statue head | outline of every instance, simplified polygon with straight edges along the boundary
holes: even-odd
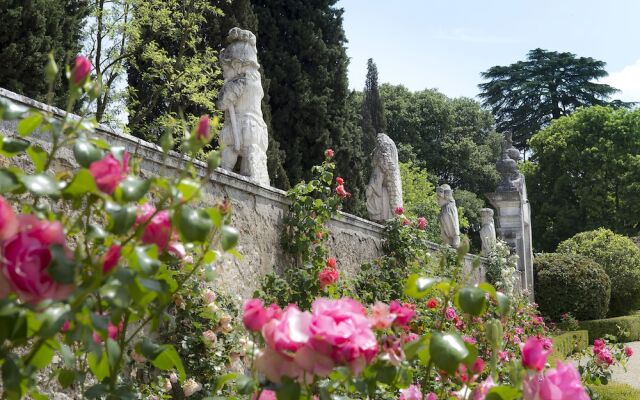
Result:
[[[259,68],[256,45],[256,37],[252,32],[235,27],[229,31],[227,39],[228,45],[220,53],[219,57],[225,79],[230,79],[247,68],[255,69]]]
[[[481,208],[480,211],[482,225],[489,224],[494,222],[493,215],[494,217],[494,213],[493,209],[489,208]]]
[[[444,184],[437,187],[436,192],[438,198],[438,202],[440,206],[443,206],[451,202],[454,202],[453,191],[449,185],[448,184]]]
[[[386,164],[392,162],[396,164],[398,163],[398,155],[396,146],[393,140],[387,135],[383,133],[378,133],[376,139],[376,146],[374,150],[374,163],[379,163]]]

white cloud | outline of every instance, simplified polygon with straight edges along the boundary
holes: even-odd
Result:
[[[483,34],[479,32],[474,32],[465,28],[459,27],[452,30],[439,32],[436,37],[439,39],[472,43],[500,44],[507,43],[512,43],[516,42],[514,39],[506,37],[489,35]]]
[[[608,84],[620,90],[621,91],[612,97],[625,101],[631,101],[640,102],[640,58],[634,64],[626,66],[621,70],[611,73],[600,82]]]

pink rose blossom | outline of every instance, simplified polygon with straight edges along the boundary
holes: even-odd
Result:
[[[128,164],[129,156],[127,152],[124,152],[122,163],[115,158],[112,153],[108,153],[103,159],[94,162],[89,166],[89,170],[92,175],[99,190],[107,194],[112,195],[114,191],[121,181],[125,178],[128,171]]]
[[[338,185],[336,188],[336,192],[340,198],[344,199],[350,196],[351,194],[345,190],[344,185]]]
[[[344,183],[344,179],[340,177],[336,177],[336,181],[337,185],[343,185]]]
[[[337,266],[337,260],[334,258],[332,257],[328,257],[326,261],[326,267],[333,268],[335,269]]]
[[[496,386],[491,376],[490,376],[478,385],[474,391],[472,395],[471,400],[485,400],[486,397],[489,391],[492,387]]]
[[[339,277],[339,271],[334,268],[326,267],[318,273],[318,277],[321,287],[324,288],[327,286],[331,285],[338,281]]]
[[[281,353],[293,353],[307,343],[310,333],[309,328],[311,323],[312,317],[311,313],[300,311],[296,305],[290,304],[285,309],[280,317],[272,319],[264,324],[262,331],[263,336],[267,344],[275,351]]]
[[[508,362],[510,358],[509,355],[510,354],[506,351],[499,351],[498,354],[499,360],[502,362]]]
[[[416,314],[415,309],[415,305],[408,303],[401,304],[398,300],[393,300],[390,304],[390,312],[396,315],[395,324],[401,327],[407,327],[409,323],[413,318]]]
[[[421,230],[427,229],[426,228],[428,223],[427,222],[426,218],[422,217],[418,217],[420,218],[417,218],[417,228]]]
[[[178,259],[187,261],[188,262],[192,262],[193,260],[190,261],[186,259],[186,250],[183,244],[179,242],[175,241],[172,241],[168,243],[167,248],[167,253],[168,253]]]
[[[0,252],[3,256],[0,260],[0,270],[4,275],[5,283],[0,284],[2,286],[9,285],[12,290],[16,292],[19,298],[26,302],[37,303],[45,299],[61,300],[67,297],[72,290],[72,285],[63,285],[58,283],[49,275],[47,270],[52,260],[51,245],[58,245],[65,246],[65,236],[62,224],[57,221],[40,220],[31,215],[20,215],[19,220],[19,231],[14,235],[0,244]],[[69,251],[65,248],[65,257],[70,257]],[[6,291],[6,287],[0,291]]]
[[[407,389],[400,390],[400,393],[399,400],[422,400],[423,397],[419,386],[414,385],[410,385]]]
[[[330,148],[324,151],[326,152],[324,154],[326,158],[332,158],[334,155],[334,151]]]
[[[428,393],[425,399],[426,400],[438,400],[437,395],[433,392],[429,392],[431,393]]]
[[[151,218],[156,211],[156,208],[150,203],[145,203],[142,205],[138,206],[136,220],[135,225],[137,226],[146,222]]]
[[[396,316],[395,314],[391,313],[389,305],[388,304],[378,301],[371,307],[372,312],[371,319],[372,327],[376,329],[382,330],[390,328]]]
[[[544,348],[544,340],[537,337],[529,337],[525,343],[520,345],[522,354],[522,362],[525,367],[531,369],[538,371],[542,371],[546,365],[547,358],[551,351]]]
[[[593,352],[593,353],[597,355],[605,346],[605,343],[603,339],[596,339],[595,341],[594,339]]]
[[[548,370],[544,375],[539,373],[525,378],[523,389],[524,395],[524,400],[590,400],[582,384],[580,376],[574,366],[569,363],[565,364],[558,362],[557,368]]]
[[[457,315],[455,309],[452,307],[448,307],[445,312],[445,319],[449,320],[453,320]]]
[[[405,218],[403,219],[402,219],[401,223],[403,226],[407,226],[411,224],[411,221],[409,219]]]
[[[258,398],[257,394],[253,394],[252,399],[253,400],[275,400],[277,399],[276,394],[277,393],[271,390],[262,390]]]
[[[631,357],[633,354],[633,349],[630,347],[625,347],[624,351],[626,356],[629,357]]]
[[[268,346],[262,351],[259,352],[255,360],[255,368],[261,373],[270,381],[275,383],[279,383],[282,381],[282,377],[288,377],[294,379],[298,378],[303,373],[303,369],[288,356],[283,355]]]
[[[596,358],[596,363],[600,365],[610,366],[613,362],[614,360],[612,355],[609,349],[605,347],[606,348],[603,348],[597,353]]]
[[[383,341],[383,347],[382,354],[380,357],[381,359],[386,361],[395,366],[399,366],[405,359],[405,354],[402,347],[402,341],[400,337],[394,336],[386,336]]]
[[[71,322],[68,320],[66,320],[63,325],[61,329],[62,332],[64,333],[68,332],[71,328]]]
[[[121,255],[121,246],[117,245],[112,245],[102,259],[102,269],[103,273],[107,273],[117,266],[119,259]]]
[[[521,327],[516,327],[515,329],[515,333],[519,335],[525,334],[524,333],[524,329]]]
[[[71,78],[72,82],[76,85],[80,85],[86,79],[90,72],[92,68],[91,61],[86,57],[81,55],[77,55],[75,59],[74,66],[71,73]]]
[[[480,359],[482,358],[477,358],[471,367],[472,372],[476,374],[479,374],[484,370],[485,364],[484,360]]]
[[[394,213],[399,216],[404,214],[404,208],[402,207],[397,207],[394,209]]]
[[[470,344],[477,344],[477,340],[474,338],[470,336],[465,336],[467,335],[463,336],[463,341]]]
[[[18,219],[11,206],[6,199],[0,196],[0,240],[5,240],[17,233],[19,227],[19,223]]]
[[[250,331],[260,331],[268,319],[267,311],[264,307],[262,300],[256,298],[245,301],[243,309],[243,323],[246,328]]]
[[[196,131],[196,138],[200,140],[206,141],[210,139],[210,120],[209,115],[204,115],[200,117]]]
[[[150,220],[146,226],[141,238],[141,241],[146,244],[156,244],[160,250],[165,250],[170,240],[176,237],[176,233],[171,231],[171,224],[168,211],[164,210],[163,211],[157,212]]]

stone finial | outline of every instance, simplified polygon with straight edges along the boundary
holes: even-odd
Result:
[[[391,138],[383,133],[378,133],[376,140],[376,146],[373,153],[372,162],[372,173],[366,190],[367,208],[371,220],[381,222],[385,221],[393,217],[395,208],[403,206],[402,188],[397,149],[395,144]]]
[[[482,255],[487,256],[495,246],[497,241],[496,236],[496,232],[494,222],[494,211],[489,208],[483,208],[480,210],[482,227],[481,226],[480,234],[482,245]]]
[[[249,31],[238,28],[232,28],[228,35],[228,46],[220,52],[220,60],[223,71],[224,84],[220,91],[217,104],[218,108],[224,111],[224,126],[220,134],[222,144],[221,167],[227,170],[233,171],[240,160],[239,173],[246,176],[263,185],[269,185],[266,153],[268,145],[268,136],[267,127],[262,115],[261,102],[264,95],[257,56],[256,41],[255,35]]]
[[[457,248],[460,246],[460,234],[458,213],[454,197],[453,196],[453,191],[449,185],[443,184],[436,189],[436,192],[439,204],[441,208],[438,218],[440,226],[441,236],[444,244]]]

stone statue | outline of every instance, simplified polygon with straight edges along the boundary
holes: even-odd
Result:
[[[494,222],[494,211],[489,208],[483,208],[480,210],[482,227],[481,226],[480,234],[482,245],[482,255],[487,256],[495,246],[497,241],[496,236],[496,232]]]
[[[438,202],[441,208],[438,218],[441,232],[442,239],[444,244],[457,248],[460,246],[460,235],[458,215],[456,204],[453,195],[453,191],[449,185],[445,184],[438,187],[436,191]]]
[[[236,27],[230,30],[228,36],[228,46],[220,52],[220,60],[223,71],[224,84],[220,91],[217,106],[225,112],[224,117],[225,123],[220,135],[222,145],[221,164],[224,169],[233,171],[240,157],[240,174],[247,176],[258,183],[269,186],[266,151],[268,146],[268,136],[267,127],[264,121],[261,108],[261,101],[264,95],[257,57],[256,38],[253,33]]]
[[[376,146],[373,153],[372,164],[372,173],[366,190],[367,208],[371,220],[381,222],[385,221],[393,217],[395,208],[403,206],[402,188],[397,149],[395,143],[385,133],[378,133],[376,141]]]

